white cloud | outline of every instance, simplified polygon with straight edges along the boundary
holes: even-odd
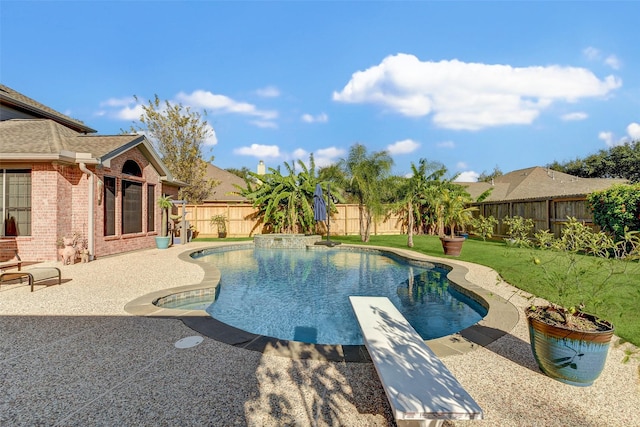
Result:
[[[258,127],[263,128],[277,129],[278,127],[277,123],[271,121],[255,120],[250,122],[252,124]]]
[[[604,61],[605,64],[609,66],[613,69],[616,70],[620,69],[621,65],[621,61],[617,58],[617,56],[612,54],[607,57]]]
[[[212,126],[208,123],[206,123],[205,128],[207,135],[207,136],[204,141],[204,145],[208,146],[212,146],[217,145],[218,142],[216,133]]]
[[[598,49],[594,47],[588,47],[583,50],[584,57],[591,61],[600,61],[604,64],[615,70],[620,69],[621,65],[620,59],[614,54],[610,54],[603,59],[604,54]]]
[[[455,148],[455,143],[452,141],[441,141],[436,144],[437,147],[442,148],[446,148],[451,149]]]
[[[325,167],[335,163],[346,154],[346,151],[343,149],[335,147],[327,147],[329,148],[319,149],[314,152],[314,159],[317,167]]]
[[[461,161],[456,163],[456,169],[464,169],[468,167],[467,163]]]
[[[280,92],[278,88],[274,86],[267,86],[267,87],[256,90],[256,94],[259,96],[267,98],[272,98],[280,96]]]
[[[420,147],[419,143],[411,139],[406,139],[404,140],[398,141],[394,143],[387,146],[387,151],[391,154],[405,154],[412,153]]]
[[[582,112],[572,112],[574,113],[570,113],[562,115],[561,118],[564,121],[576,121],[585,120],[588,116],[586,113]]]
[[[241,155],[251,156],[262,159],[265,158],[276,158],[280,157],[280,152],[279,147],[275,145],[271,145],[251,144],[251,146],[240,147],[233,150],[234,154]]]
[[[589,60],[599,60],[601,57],[601,53],[599,49],[590,46],[582,50],[585,57]]]
[[[176,95],[177,101],[190,106],[198,108],[202,108],[215,113],[233,113],[258,117],[263,120],[272,120],[278,117],[278,112],[271,110],[259,110],[254,105],[249,103],[236,101],[231,98],[224,95],[215,94],[209,91],[197,90],[189,94],[181,92]]]
[[[334,147],[329,147],[322,149],[318,149],[313,152],[315,164],[317,168],[329,166],[329,165],[333,164],[346,154],[346,150]],[[291,153],[291,159],[295,161],[300,160],[308,166],[309,166],[309,158],[310,152],[302,148],[298,148]]]
[[[127,105],[116,112],[116,118],[129,121],[135,120],[139,120],[142,115],[143,115],[144,111],[142,105],[133,105],[133,107]]]
[[[101,106],[108,107],[118,107],[129,106],[136,103],[136,101],[134,97],[125,97],[123,98],[111,98],[107,100],[100,103]]]
[[[301,116],[301,120],[307,123],[326,123],[328,120],[328,116],[326,113],[322,113],[315,116],[308,114],[304,114]]]
[[[474,171],[465,171],[461,173],[460,173],[458,177],[456,178],[455,182],[477,182],[479,176],[481,175]]]
[[[614,136],[612,132],[603,132],[605,131],[598,133],[598,138],[604,141],[607,146],[611,147],[615,145]]]
[[[294,161],[301,160],[305,163],[308,159],[309,153],[305,150],[301,148],[296,149],[292,152],[291,157]]]
[[[139,120],[144,112],[141,104],[137,103],[134,97],[124,97],[122,98],[109,98],[108,100],[100,102],[100,107],[106,108],[97,112],[96,115],[101,116],[110,116],[120,120],[133,121]]]
[[[617,139],[612,131],[603,131],[598,134],[598,138],[604,141],[607,146],[611,148],[612,147],[621,145],[640,140],[640,124],[635,122],[628,124],[626,130],[627,134],[621,138]]]
[[[399,54],[385,58],[381,63],[363,71],[355,72],[350,80],[341,91],[333,93],[333,99],[338,102],[379,104],[389,110],[409,117],[422,117],[433,113],[433,121],[442,128],[453,129],[476,130],[488,127],[515,124],[531,124],[547,106],[559,101],[574,102],[584,98],[605,96],[622,85],[621,79],[610,75],[601,80],[585,68],[553,66],[512,67],[508,65],[496,65],[477,63],[467,63],[456,60],[435,62],[421,61],[415,56],[407,54]]]
[[[640,124],[635,122],[630,124],[627,127],[627,132],[630,138],[635,141],[636,140],[640,140]]]

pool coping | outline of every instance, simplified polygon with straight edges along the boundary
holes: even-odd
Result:
[[[164,289],[146,294],[129,302],[124,308],[128,313],[136,316],[177,319],[182,321],[186,326],[205,336],[233,346],[266,354],[297,359],[309,359],[350,362],[370,362],[370,357],[364,345],[326,345],[302,343],[253,334],[226,324],[211,317],[203,310],[188,310],[164,308],[154,305],[158,299],[177,293],[213,288],[219,284],[220,272],[213,264],[193,258],[192,253],[209,249],[254,247],[252,241],[213,246],[196,250],[190,249],[179,254],[178,258],[183,261],[197,264],[205,271],[201,283]],[[343,244],[340,248],[377,251],[402,257],[412,261],[427,262],[451,269],[447,276],[458,291],[470,296],[487,308],[487,315],[477,323],[457,333],[443,337],[425,341],[438,357],[443,357],[463,354],[488,345],[511,331],[519,320],[518,310],[512,303],[482,287],[466,280],[468,269],[450,259],[432,257],[408,250],[378,246]],[[313,250],[334,250],[325,246],[315,246]]]

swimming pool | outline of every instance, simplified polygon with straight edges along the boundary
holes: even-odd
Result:
[[[446,278],[448,270],[426,262],[407,261],[399,257],[372,250],[335,248],[314,250],[268,249],[244,249],[233,248],[201,251],[193,255],[201,261],[214,264],[220,271],[220,284],[209,297],[174,303],[174,308],[184,308],[183,304],[206,310],[214,319],[254,334],[289,340],[318,344],[361,345],[363,340],[348,300],[349,295],[388,296],[425,340],[450,335],[476,323],[486,315],[487,311],[482,305],[457,291]]]

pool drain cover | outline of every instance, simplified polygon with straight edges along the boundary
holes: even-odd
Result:
[[[199,336],[191,336],[180,339],[175,344],[176,349],[177,348],[182,349],[190,348],[198,345],[203,341],[203,337]]]

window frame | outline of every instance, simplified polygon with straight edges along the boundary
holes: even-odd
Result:
[[[2,168],[0,171],[0,212],[1,218],[0,236],[4,238],[12,238],[26,236],[32,236],[33,216],[33,205],[32,201],[33,189],[33,182],[32,169],[26,168],[18,168],[14,169]],[[7,182],[14,178],[18,179],[16,184]],[[15,192],[18,194],[13,195],[11,185],[15,185]],[[8,176],[10,175],[23,175],[21,176]]]
[[[103,179],[104,185],[103,189],[104,193],[103,197],[104,201],[104,235],[105,237],[117,235],[117,211],[118,191],[117,178],[112,176],[104,176]],[[111,187],[108,183],[114,182]]]
[[[122,235],[143,233],[143,214],[144,210],[143,191],[144,183],[139,181],[123,178],[120,185],[121,193],[121,220],[120,222]]]

